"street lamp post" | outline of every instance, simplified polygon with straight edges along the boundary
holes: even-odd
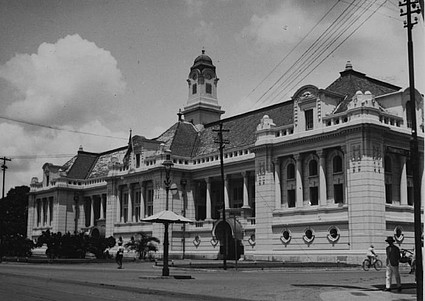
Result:
[[[169,192],[171,183],[170,176],[171,167],[175,164],[171,161],[171,154],[170,150],[166,151],[166,158],[162,164],[165,168],[165,178],[164,182],[166,191],[166,210],[168,210],[169,204]],[[169,276],[168,257],[168,253],[169,243],[168,232],[169,224],[170,223],[166,222],[164,224],[165,228],[164,232],[163,253],[163,263],[162,276]]]

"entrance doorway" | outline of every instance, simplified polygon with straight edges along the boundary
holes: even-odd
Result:
[[[220,244],[220,258],[226,253],[226,259],[232,260],[239,259],[244,253],[244,248],[242,242],[243,237],[242,228],[239,222],[233,218],[228,218],[225,223],[221,220],[216,223],[213,229],[213,236],[219,240]],[[224,246],[226,249],[225,251]]]

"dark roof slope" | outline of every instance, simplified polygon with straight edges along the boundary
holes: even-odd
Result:
[[[177,125],[174,137],[170,148],[173,154],[177,156],[181,156],[190,157],[192,156],[192,152],[197,141],[198,133],[193,124],[185,122],[179,122]]]
[[[117,149],[99,154],[98,158],[94,166],[92,167],[90,172],[87,178],[89,179],[107,176],[109,171],[109,166],[108,166],[111,162],[113,157],[117,158],[118,159],[123,158],[127,150],[127,147],[122,147]]]
[[[96,162],[98,157],[98,154],[89,153],[81,151],[79,151],[78,154],[67,175],[68,178],[79,179],[85,179],[88,177],[89,173]]]
[[[167,130],[158,137],[153,140],[155,140],[164,143],[166,149],[171,149],[171,144],[173,140],[174,135],[175,135],[178,124],[178,122],[174,124]]]
[[[376,79],[368,77],[363,73],[353,70],[351,65],[347,65],[346,69],[340,73],[341,76],[326,88],[326,90],[339,93],[346,96],[345,100],[340,104],[335,112],[336,113],[345,111],[347,109],[347,105],[351,100],[358,90],[363,92],[370,91],[373,95],[377,96],[395,92],[400,90],[402,88]]]
[[[293,101],[288,101],[257,110],[225,119],[212,123],[206,125],[204,130],[200,134],[196,149],[193,154],[194,157],[216,152],[218,151],[218,145],[214,142],[217,137],[217,133],[212,130],[218,129],[218,125],[222,122],[223,124],[223,128],[230,131],[223,133],[224,139],[228,140],[230,144],[226,144],[226,149],[250,147],[255,144],[256,138],[256,129],[264,115],[268,115],[278,127],[285,125],[293,124]]]

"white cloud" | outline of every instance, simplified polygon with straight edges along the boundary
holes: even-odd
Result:
[[[63,164],[76,153],[81,144],[87,152],[100,152],[126,145],[129,132],[122,133],[107,128],[108,121],[115,117],[119,105],[115,98],[125,92],[126,85],[118,68],[117,62],[110,52],[99,47],[94,43],[83,39],[78,35],[72,35],[58,40],[55,44],[44,43],[39,46],[37,53],[31,54],[17,54],[5,64],[0,66],[0,79],[15,87],[15,90],[8,88],[2,91],[1,96],[4,109],[0,115],[13,119],[24,120],[28,122],[66,129],[67,131],[56,130],[19,123],[13,123],[0,118],[1,141],[9,141],[0,145],[0,153],[13,158],[9,165],[6,182],[12,186],[19,185],[28,185],[33,176],[41,177],[41,167],[44,163]],[[74,131],[97,134],[93,135],[78,134]],[[70,156],[58,158],[57,154],[67,154]],[[125,139],[115,139],[109,137],[121,137]]]
[[[260,16],[255,14],[251,17],[250,22],[241,32],[241,37],[242,37],[254,42],[258,47],[265,48],[282,44],[291,44],[299,40],[300,36],[311,26],[311,16],[305,16],[306,12],[298,7],[292,2],[284,3],[281,7],[271,13]]]
[[[89,133],[97,134],[100,136],[73,133],[71,127],[67,126],[70,131],[60,131],[43,128],[39,129],[35,136],[32,132],[28,132],[25,128],[18,124],[4,123],[0,123],[0,130],[3,139],[12,143],[0,145],[0,153],[12,158],[12,161],[8,163],[9,168],[7,172],[7,182],[16,185],[29,185],[30,181],[32,177],[41,177],[41,168],[43,164],[47,162],[59,165],[63,164],[76,154],[81,144],[85,151],[94,152],[101,152],[123,146],[127,144],[128,133],[122,132],[114,132],[108,129],[96,120],[94,120],[80,127],[79,131]],[[115,137],[123,139],[111,138]]]
[[[6,107],[5,112],[9,117],[26,116],[28,120],[46,123],[50,125],[61,125],[68,124],[77,126],[94,118],[101,118],[112,113],[115,105],[114,98],[125,91],[125,84],[122,79],[122,75],[113,56],[110,52],[98,47],[93,43],[83,39],[78,35],[69,35],[53,44],[45,43],[41,44],[36,54],[18,54],[0,68],[0,77],[10,82],[24,95],[24,99],[17,99]]]

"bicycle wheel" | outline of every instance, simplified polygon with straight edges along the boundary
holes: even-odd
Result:
[[[379,271],[382,267],[383,265],[382,261],[378,259],[376,259],[374,265],[375,270]]]
[[[368,271],[370,267],[370,263],[369,259],[365,259],[362,264],[363,269],[364,271]]]

